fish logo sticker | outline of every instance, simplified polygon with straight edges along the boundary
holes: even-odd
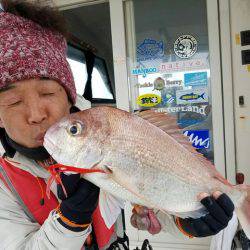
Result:
[[[174,44],[174,51],[176,55],[180,58],[189,58],[193,56],[196,53],[197,49],[197,40],[191,35],[181,35],[181,36],[177,38]]]
[[[202,95],[194,94],[194,92],[191,92],[193,93],[183,95],[179,98],[182,100],[191,101],[196,100],[201,98],[201,99],[205,100],[204,96],[206,94],[204,93],[200,94]]]
[[[164,45],[163,41],[158,41],[151,39],[147,38],[149,39],[146,39],[141,43],[137,46],[137,60],[140,61],[153,60],[157,58],[160,58],[164,56]]]
[[[203,88],[199,88],[201,89],[183,90],[176,91],[177,104],[182,104],[199,103],[204,103],[208,102],[208,93],[207,89]]]
[[[139,96],[137,99],[137,103],[139,106],[146,107],[153,107],[161,103],[161,97],[159,95],[153,94],[146,94]]]
[[[187,130],[182,134],[189,137],[189,141],[192,142],[192,146],[198,149],[202,149],[203,148],[208,149],[210,147],[210,143],[209,130]]]

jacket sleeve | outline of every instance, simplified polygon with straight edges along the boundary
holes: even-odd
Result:
[[[57,220],[56,216],[52,211],[42,226],[37,223],[32,223],[22,209],[18,202],[8,189],[4,185],[0,179],[0,249],[10,250],[23,249],[21,250],[51,249],[49,250],[58,249],[81,249],[87,237],[91,231],[91,226],[82,232],[73,232],[63,227]]]
[[[185,235],[180,231],[176,225],[174,218],[174,216],[164,213],[160,211],[156,212],[156,215],[161,224],[162,228],[162,231],[170,234],[179,239],[181,239],[186,240],[184,239],[189,239],[189,237]]]

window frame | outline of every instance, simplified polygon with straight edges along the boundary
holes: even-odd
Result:
[[[91,103],[94,104],[115,104],[116,102],[116,100],[113,89],[112,88],[110,78],[108,71],[107,65],[105,59],[98,56],[94,54],[95,58],[102,61],[104,72],[100,72],[98,68],[98,67],[95,66],[95,62],[93,70],[95,67],[97,71],[101,73],[105,73],[107,80],[107,87],[108,87],[110,92],[113,96],[113,99],[99,98],[94,98],[93,95],[93,90],[92,93],[92,99]],[[68,46],[70,46],[75,49],[80,51],[81,52],[85,55],[86,50],[82,49],[80,45],[75,44],[69,41],[67,42]],[[76,59],[72,58],[67,54],[67,57],[74,60]],[[87,64],[86,63],[86,61],[81,62]],[[92,86],[92,80],[91,82],[91,88]],[[84,89],[85,91],[86,86],[86,84]],[[82,61],[78,61],[80,62]],[[105,82],[104,83],[105,85]],[[83,94],[82,95],[83,97]]]

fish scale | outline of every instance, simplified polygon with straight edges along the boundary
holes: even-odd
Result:
[[[122,146],[119,146],[121,141],[128,146],[126,149],[129,153],[128,152],[129,157],[136,155],[138,151],[144,149],[143,156],[139,160],[143,162],[144,168],[158,168],[156,169],[169,172],[173,171],[178,172],[176,171],[180,170],[179,177],[183,176],[183,179],[187,181],[190,180],[185,177],[189,176],[193,182],[195,179],[196,181],[201,180],[201,184],[204,181],[198,178],[202,170],[200,165],[201,163],[194,159],[194,164],[192,165],[192,161],[193,155],[185,149],[183,149],[182,145],[178,144],[171,138],[163,132],[161,136],[161,141],[156,141],[153,137],[151,140],[150,132],[148,136],[147,129],[145,133],[141,132],[141,137],[140,134],[136,136],[130,135],[128,139],[126,135],[126,138],[122,137],[123,134],[121,133],[118,138],[114,137],[110,139],[114,145],[110,151],[116,150]],[[178,165],[186,165],[185,172]],[[127,131],[133,131],[135,126],[132,128],[127,127]],[[193,166],[198,164],[199,169],[192,167],[188,167],[189,165]],[[187,155],[183,154],[183,150],[187,151]],[[171,152],[168,152],[167,148],[171,148]],[[140,131],[142,130],[137,129],[136,131]],[[139,128],[143,126],[138,125]],[[168,143],[170,138],[172,140]],[[177,161],[179,164],[175,164]],[[177,147],[175,151],[175,146]],[[124,133],[124,135],[128,133]],[[165,157],[165,161],[163,160]]]

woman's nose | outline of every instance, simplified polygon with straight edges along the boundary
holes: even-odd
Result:
[[[47,115],[45,107],[39,102],[39,98],[36,100],[30,100],[27,105],[27,109],[28,121],[29,124],[39,124],[44,121],[47,117]]]

